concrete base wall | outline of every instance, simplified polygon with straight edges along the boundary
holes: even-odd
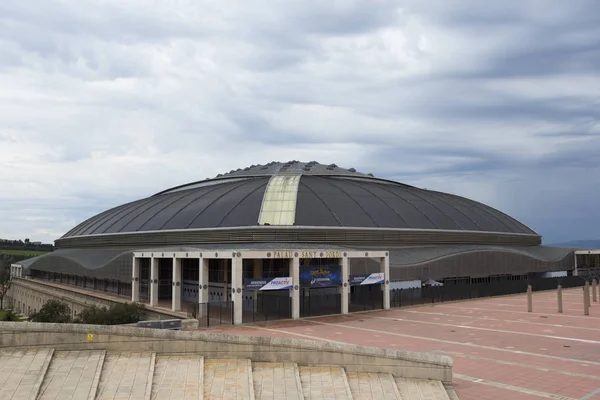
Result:
[[[450,383],[452,379],[452,370],[453,360],[446,356],[334,343],[284,338],[252,337],[211,333],[157,330],[124,326],[108,326],[65,324],[0,322],[0,347],[52,347],[58,350],[103,349],[110,351],[151,351],[164,354],[182,354],[197,353],[209,358],[248,358],[254,361],[281,362],[295,362],[301,365],[326,365],[341,366],[351,372],[389,373],[400,377],[438,380]]]

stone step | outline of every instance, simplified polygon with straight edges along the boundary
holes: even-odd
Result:
[[[396,382],[391,374],[381,373],[368,373],[346,372],[347,377],[351,392],[354,399],[369,400],[402,400]]]
[[[251,361],[248,359],[208,359],[204,361],[204,400],[217,400],[225,399],[230,400],[255,399],[255,394],[253,386],[252,370]]]
[[[294,363],[260,362],[252,362],[252,373],[254,385],[255,397],[258,400],[304,400],[298,365]]]
[[[329,400],[340,399],[353,399],[344,368],[339,367],[317,366],[302,366],[299,368],[303,394],[305,399],[325,399]]]
[[[133,400],[150,398],[155,364],[155,354],[148,352],[107,352],[102,370],[96,399],[100,400],[117,399],[129,399]]]
[[[94,400],[95,398],[104,361],[106,352],[102,350],[90,351],[59,351],[55,352],[45,375],[39,395],[37,399],[44,400],[54,399],[59,400],[67,399],[80,400],[88,399]]]
[[[0,350],[0,399],[35,399],[38,395],[42,383],[53,355],[55,349],[47,348],[39,348],[35,349],[26,349]]]
[[[152,387],[151,399],[170,400],[185,400],[183,399],[197,400],[202,399],[203,395],[204,365],[204,358],[198,355],[182,356],[157,355],[156,358]]]
[[[395,379],[398,389],[403,400],[450,400],[450,399],[441,381],[430,380],[410,379],[399,377],[395,377]]]

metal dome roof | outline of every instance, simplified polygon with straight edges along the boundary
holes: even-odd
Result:
[[[278,202],[277,207],[288,207],[285,223],[270,225],[287,225],[321,227],[387,228],[422,230],[433,229],[491,232],[536,235],[530,228],[509,216],[491,207],[462,197],[418,188],[382,179],[331,164],[325,165],[314,162],[306,163],[292,161],[285,163],[272,163],[248,167],[209,179],[168,189],[155,195],[108,210],[85,221],[66,233],[62,238],[91,235],[170,230],[237,227],[269,225],[263,217],[269,210],[268,202]]]

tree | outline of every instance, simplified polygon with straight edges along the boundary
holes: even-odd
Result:
[[[49,300],[44,304],[38,312],[31,315],[31,320],[37,322],[64,323],[71,322],[71,311],[67,303],[63,302],[59,300]]]
[[[10,279],[10,275],[6,270],[2,270],[1,272],[0,270],[0,309],[3,309],[3,302],[4,298],[10,287],[11,282]]]

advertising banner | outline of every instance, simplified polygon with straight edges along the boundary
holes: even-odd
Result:
[[[300,274],[300,279],[302,287],[327,287],[340,286],[342,282],[341,275],[341,265],[327,265],[329,266],[312,267],[301,267]]]
[[[380,284],[384,283],[384,273],[371,273],[373,274],[351,275],[350,278],[350,285],[352,286],[361,285],[365,285]]]
[[[250,290],[283,290],[292,288],[292,277],[278,277],[276,278],[259,278],[245,279],[245,289]]]

